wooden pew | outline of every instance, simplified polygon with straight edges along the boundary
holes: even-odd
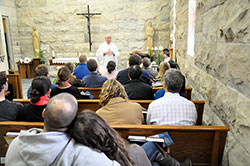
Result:
[[[8,74],[7,76],[8,80],[8,82],[12,84],[14,89],[14,94],[15,98],[20,99],[24,98],[23,97],[22,87],[20,75],[16,73],[12,74]]]
[[[99,99],[93,99],[91,100],[85,99],[81,100],[77,100],[78,102],[78,111],[80,111],[84,110],[89,109],[93,111],[97,111],[97,110],[102,107],[99,104]],[[198,116],[197,120],[196,125],[202,125],[202,118],[204,110],[204,107],[205,101],[192,101],[195,105]],[[153,100],[130,100],[130,101],[138,103],[143,107],[147,109],[149,105]],[[29,99],[15,99],[12,101],[16,102],[19,102],[23,104],[24,105],[28,103],[29,103]]]
[[[101,93],[101,88],[93,88],[79,87],[78,89],[81,91],[88,91],[93,95],[95,99],[99,99],[100,91]],[[191,99],[192,88],[188,87],[190,88],[185,88],[185,94],[188,100],[192,100]],[[157,90],[162,89],[162,87],[154,87],[153,89],[153,93],[155,94]]]
[[[194,165],[198,165],[202,166],[207,165],[216,166],[221,165],[227,134],[229,127],[211,126],[174,126],[140,125],[114,124],[110,124],[114,129],[119,132],[122,137],[127,137],[128,135],[149,136],[161,133],[168,131],[175,144],[170,146],[170,152],[172,156],[178,160],[183,161],[187,156],[191,159]],[[11,131],[14,132],[20,131],[21,129],[26,130],[33,127],[43,128],[43,122],[8,122],[4,121],[0,123],[0,155],[1,157],[5,156],[7,149],[5,145],[6,143],[3,137],[4,134]]]

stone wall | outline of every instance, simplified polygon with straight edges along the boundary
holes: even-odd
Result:
[[[170,9],[169,0],[94,0],[89,1],[85,0],[16,0],[17,14],[19,30],[19,34],[21,45],[21,51],[24,56],[33,56],[32,39],[31,34],[33,25],[36,25],[41,37],[41,48],[44,49],[53,48],[58,56],[67,57],[75,57],[78,50],[82,54],[94,56],[99,45],[103,42],[106,34],[111,34],[113,38],[113,42],[117,45],[121,53],[120,67],[125,67],[127,64],[128,53],[136,50],[145,51],[146,45],[145,25],[148,20],[151,20],[155,29],[155,46],[168,46],[169,38],[169,30],[170,18],[169,20]],[[102,16],[95,16],[91,17],[91,24],[93,48],[92,54],[89,51],[87,21],[85,17],[76,15],[76,13],[83,12],[87,12],[87,4],[90,4],[90,12],[101,12]]]
[[[21,57],[20,48],[20,43],[18,33],[18,28],[16,10],[16,5],[15,0],[1,0],[0,3],[0,5],[2,16],[6,16],[7,22],[7,33],[10,35],[7,37],[10,37],[8,43],[9,41],[9,52],[11,63],[11,64],[10,68],[14,68],[17,69],[16,63],[15,62],[19,61],[20,57]]]
[[[197,0],[195,46],[195,56],[193,57],[186,55],[187,50],[188,0],[177,0],[176,11],[177,15],[176,22],[177,29],[176,34],[176,54],[182,71],[185,75],[189,84],[193,89],[193,99],[205,100],[206,104],[203,119],[205,125],[225,125],[230,126],[230,131],[228,135],[223,161],[223,165],[238,166],[250,165],[250,120],[250,69],[249,71],[250,64],[250,20],[250,0],[211,0],[207,1],[201,0]]]

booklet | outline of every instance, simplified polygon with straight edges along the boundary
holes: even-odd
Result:
[[[4,136],[4,138],[8,145],[9,144],[13,141],[11,140],[15,140],[13,139],[18,136],[20,133],[21,132],[7,132]]]

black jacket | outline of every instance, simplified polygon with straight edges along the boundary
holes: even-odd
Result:
[[[44,120],[42,116],[42,113],[44,109],[47,106],[45,105],[39,106],[35,105],[28,103],[30,104],[25,105],[20,113],[19,117],[18,118],[19,121],[23,121],[38,122],[43,122]]]
[[[56,95],[60,93],[69,93],[73,95],[76,99],[90,99],[89,95],[81,95],[79,90],[76,88],[78,87],[72,86],[71,87],[63,89],[61,88],[55,87],[57,88],[52,89],[50,96],[51,98]]]
[[[138,79],[133,79],[135,80],[130,80],[125,83],[124,86],[127,94],[129,98],[129,99],[134,100],[153,100],[154,98],[153,92],[151,86],[150,86],[147,84]]]

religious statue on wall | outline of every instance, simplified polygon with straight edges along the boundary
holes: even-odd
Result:
[[[154,30],[154,26],[153,28],[152,23],[153,22],[149,21],[148,20],[146,30],[147,42],[147,46],[149,49],[153,48],[153,42]]]
[[[40,46],[40,36],[38,31],[36,27],[34,26],[33,25],[33,29],[32,36],[33,46],[35,58],[39,58]]]

